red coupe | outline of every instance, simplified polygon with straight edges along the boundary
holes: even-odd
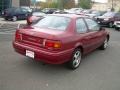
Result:
[[[39,60],[46,63],[55,64],[60,64],[67,63],[68,65],[71,69],[75,69],[79,67],[81,61],[81,57],[86,54],[98,48],[102,49],[103,50],[107,48],[109,39],[110,37],[109,32],[105,30],[105,29],[101,27],[93,20],[89,18],[84,16],[67,14],[64,14],[60,15],[49,15],[40,20],[36,23],[29,26],[25,27],[21,29],[16,30],[15,39],[13,42],[13,46],[16,52],[17,52],[28,57],[32,58],[36,60]]]

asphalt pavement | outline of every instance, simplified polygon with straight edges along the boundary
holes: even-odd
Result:
[[[64,65],[48,65],[50,64],[45,65],[40,62],[37,62],[32,59],[28,58],[16,53],[13,48],[12,45],[12,41],[14,38],[14,31],[16,30],[8,30],[7,34],[1,32],[2,30],[0,26],[0,90],[120,90],[120,32],[113,29],[108,29],[110,32],[111,36],[109,44],[109,47],[104,51],[100,50],[96,50],[93,52],[83,57],[82,62],[79,68],[75,70],[71,70],[67,69]]]

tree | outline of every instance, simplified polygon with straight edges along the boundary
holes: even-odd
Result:
[[[40,4],[41,8],[57,8],[62,9],[67,8],[71,8],[75,7],[75,0],[58,0],[55,2],[41,2]]]
[[[79,0],[79,6],[84,9],[90,9],[92,5],[91,2],[91,0]]]
[[[58,8],[62,9],[67,8],[71,8],[75,7],[75,0],[58,0],[58,6],[59,4]]]
[[[75,6],[75,0],[67,0],[64,5],[64,8],[69,8],[67,9],[71,8],[74,8]],[[66,2],[67,2],[67,3],[66,4]]]
[[[40,2],[40,6],[42,9],[45,8],[58,8],[58,3],[54,2]]]

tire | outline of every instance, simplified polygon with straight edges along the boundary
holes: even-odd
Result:
[[[113,26],[113,22],[110,22],[109,24],[109,28],[112,28]]]
[[[12,21],[15,21],[13,22],[17,21],[17,16],[13,16]]]
[[[73,70],[78,68],[79,67],[81,62],[82,54],[80,49],[75,49],[72,55],[72,59],[71,57],[72,61],[71,59],[68,63],[67,62],[68,68]]]
[[[3,19],[7,21],[9,19],[5,18]]]
[[[100,50],[105,50],[108,46],[109,38],[107,36],[106,39],[105,39],[103,44],[100,46]]]
[[[120,29],[120,28],[116,27],[115,26],[115,30],[119,31]]]

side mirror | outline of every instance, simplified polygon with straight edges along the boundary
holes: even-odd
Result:
[[[102,31],[106,29],[105,28],[100,26],[100,29],[98,30]]]

